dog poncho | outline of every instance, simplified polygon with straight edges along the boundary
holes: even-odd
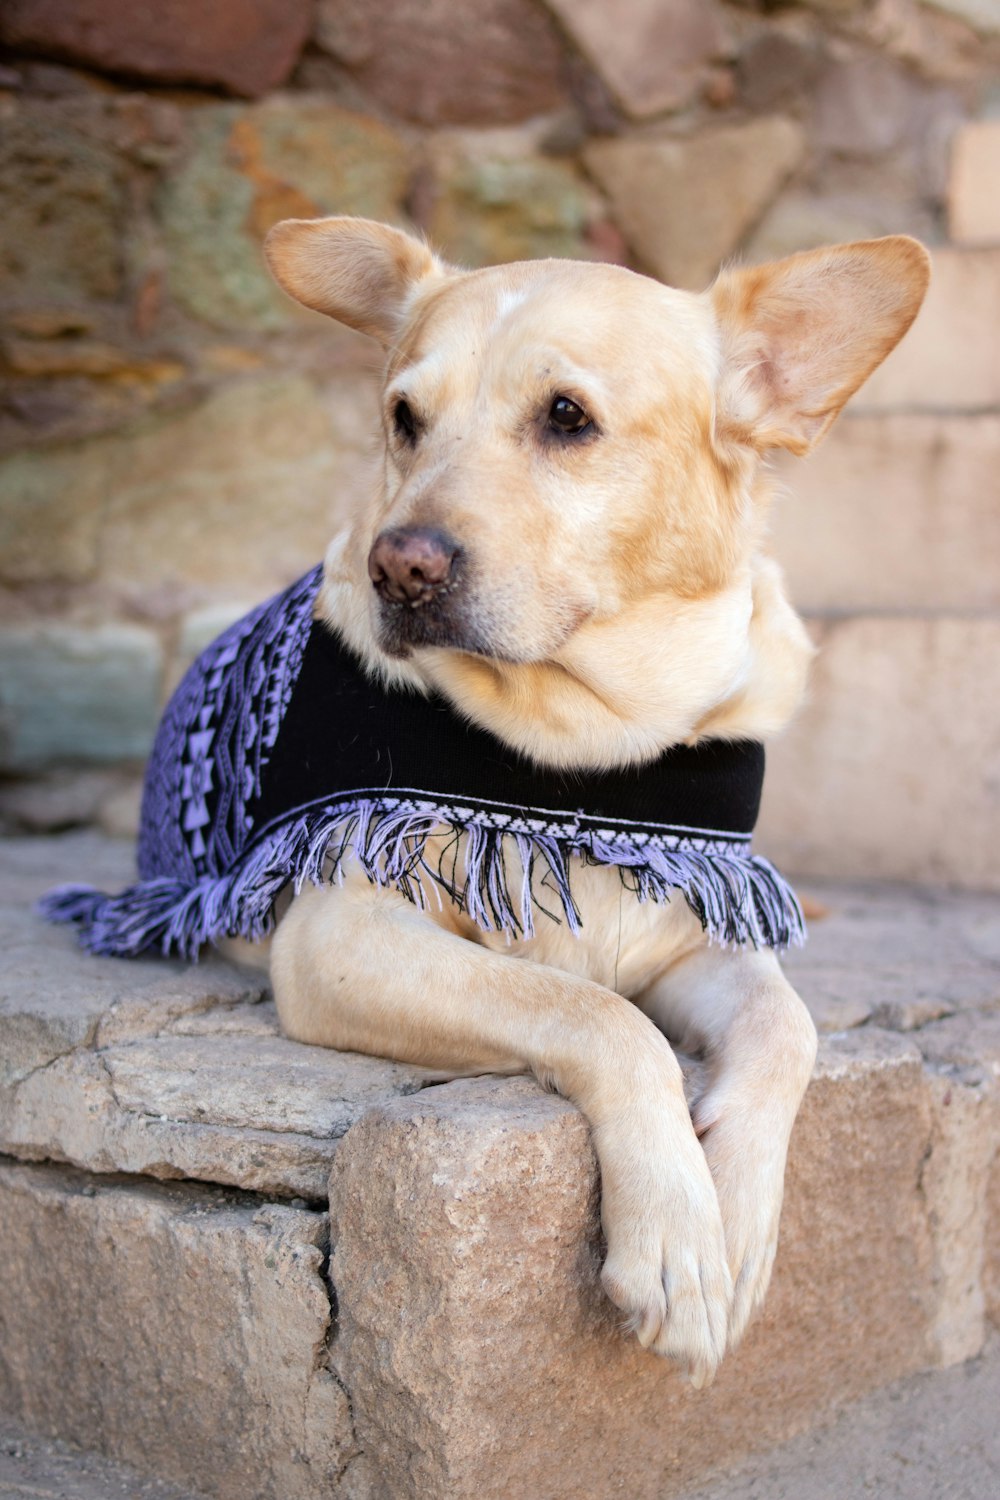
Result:
[[[680,893],[713,939],[723,944],[781,948],[803,940],[802,910],[786,882],[749,847],[763,783],[764,751],[756,742],[709,741],[694,748],[672,747],[652,763],[610,772],[540,768],[464,718],[442,698],[379,685],[313,610],[323,571],[319,567],[231,627],[191,666],[165,712],[147,772],[138,853],[140,881],[114,897],[80,886],[62,887],[43,899],[45,916],[78,924],[82,943],[94,953],[124,955],[155,949],[195,956],[202,945],[229,936],[260,938],[273,927],[275,900],[283,889],[336,879],[350,857],[374,883],[395,888],[422,906],[441,887],[481,929],[531,936],[536,910],[581,927],[571,888],[574,861],[613,866],[639,899],[666,902]]]

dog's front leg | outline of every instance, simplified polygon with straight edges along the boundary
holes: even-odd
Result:
[[[729,1329],[729,1346],[736,1345],[766,1294],[776,1251],[788,1142],[798,1108],[812,1073],[817,1043],[816,1030],[805,1006],[785,978],[773,952],[727,951],[705,946],[676,963],[639,1002],[645,1012],[686,1050],[704,1050],[708,1069],[706,1088],[693,1105],[692,1117],[715,1182],[721,1210],[734,1292]]]
[[[589,1118],[602,1176],[602,1217],[608,1248],[602,1283],[644,1346],[682,1362],[698,1385],[709,1381],[725,1349],[732,1291],[718,1202],[709,1167],[690,1123],[679,1065],[663,1035],[632,1003],[593,982],[523,959],[496,953],[438,924],[393,891],[375,889],[353,874],[342,887],[304,890],[280,924],[272,949],[272,974],[279,1012],[287,1034],[302,1041],[396,1058],[458,1074],[528,1071],[576,1103]]]

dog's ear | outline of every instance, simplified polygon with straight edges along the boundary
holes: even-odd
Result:
[[[369,220],[347,216],[306,220],[285,220],[271,228],[263,248],[273,277],[288,294],[306,306],[373,337],[387,347],[394,341],[415,287],[428,278],[446,275],[445,268],[422,242],[400,230]]]
[[[760,450],[782,446],[799,455],[808,452],[821,438],[846,402],[895,346],[915,318],[929,282],[930,259],[922,245],[907,236],[893,236],[804,253],[767,265],[723,271],[709,292],[721,330],[723,359],[717,403],[717,429],[720,440],[748,444]]]

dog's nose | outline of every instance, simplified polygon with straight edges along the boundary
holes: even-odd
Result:
[[[461,550],[450,536],[434,528],[411,526],[383,531],[376,539],[368,557],[368,569],[373,585],[383,598],[417,607],[441,593],[454,579],[455,565]]]

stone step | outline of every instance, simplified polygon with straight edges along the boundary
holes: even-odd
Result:
[[[756,844],[791,872],[835,878],[898,880],[1000,891],[1000,697],[994,688],[1000,651],[1000,618],[951,615],[934,617],[869,615],[811,622],[820,653],[813,665],[807,703],[791,726],[768,747],[769,766]]]
[[[0,996],[0,1264],[0,1408],[41,1432],[76,1441],[219,1500],[253,1495],[261,1500],[462,1500],[468,1496],[661,1500],[827,1419],[836,1408],[911,1372],[967,1360],[983,1348],[989,1318],[1000,1321],[1000,915],[989,897],[822,885],[806,893],[829,911],[788,966],[823,1032],[819,1061],[793,1139],[781,1246],[767,1310],[709,1391],[695,1395],[675,1371],[625,1338],[599,1288],[598,1179],[585,1122],[575,1109],[523,1078],[436,1082],[431,1075],[282,1042],[258,982],[224,964],[112,963],[90,959],[32,916],[27,905],[53,878],[123,878],[128,854],[104,840],[79,836],[7,843],[0,892],[6,947]],[[107,1093],[93,1093],[99,1069],[111,1080]]]
[[[684,1496],[682,1500],[843,1500],[847,1497],[873,1496],[880,1500],[985,1500],[1000,1493],[1000,1433],[997,1428],[997,1399],[1000,1388],[1000,1339],[994,1337],[982,1357],[945,1370],[916,1374],[843,1410],[834,1423],[804,1435]]]

